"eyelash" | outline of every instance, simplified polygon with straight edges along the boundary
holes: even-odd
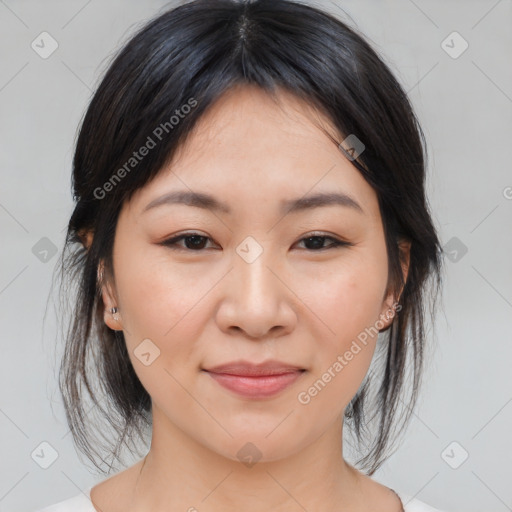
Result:
[[[197,250],[186,248],[188,247],[177,246],[178,242],[187,238],[197,237],[210,240],[211,238],[192,231],[191,233],[185,233],[164,241],[159,244],[174,250],[183,250],[191,252],[201,252],[206,250],[202,248]],[[340,240],[331,236],[320,234],[310,234],[312,235],[300,239],[299,242],[305,240],[317,238],[322,239],[331,240],[332,242],[329,246],[318,249],[309,250],[309,252],[322,252],[331,249],[347,246],[353,246],[354,244]]]

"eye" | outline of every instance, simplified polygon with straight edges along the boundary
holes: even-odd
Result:
[[[322,234],[313,234],[309,236],[302,238],[300,242],[304,241],[306,245],[310,246],[307,248],[313,248],[316,252],[339,247],[344,246],[352,246],[353,244],[348,242],[342,241],[334,237]],[[329,239],[332,242],[326,247],[324,247],[324,242]]]
[[[181,249],[194,251],[198,252],[204,249],[204,242],[207,240],[212,240],[208,237],[197,233],[186,233],[165,241],[160,244],[169,247],[172,249]],[[185,241],[185,248],[177,243],[183,240]]]
[[[206,242],[212,238],[194,232],[179,235],[165,241],[160,244],[173,249],[180,249],[198,252],[202,251],[205,247]],[[298,241],[306,243],[306,248],[313,252],[317,252],[344,246],[352,246],[352,243],[340,240],[331,236],[315,233]],[[325,247],[324,242],[328,240],[332,242],[329,245]],[[184,241],[184,246],[178,243]]]

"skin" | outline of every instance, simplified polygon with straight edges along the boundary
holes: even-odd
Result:
[[[392,322],[391,308],[396,299],[387,293],[388,265],[383,228],[376,193],[319,126],[336,133],[328,120],[291,95],[280,93],[281,108],[266,93],[248,86],[229,91],[207,112],[172,162],[124,205],[117,224],[113,255],[115,276],[102,287],[106,324],[112,329],[123,330],[133,367],[152,399],[153,427],[151,447],[146,459],[95,486],[90,494],[96,509],[104,512],[129,511],[271,511],[334,510],[399,512],[399,500],[389,489],[356,470],[342,458],[343,412],[358,389],[369,368],[378,337],[369,335],[366,344],[307,405],[299,402],[298,394],[309,389],[351,346],[361,332],[382,320],[381,328]],[[247,399],[226,390],[200,369],[240,359],[256,362],[275,359],[307,369],[294,384],[269,399]],[[322,191],[349,193],[363,208],[364,214],[336,204],[284,215],[278,211],[279,202]],[[165,205],[142,212],[151,201],[174,189],[207,192],[231,207],[231,214],[184,205]],[[160,243],[190,230],[204,236],[198,252],[182,239],[175,250]],[[146,367],[133,352],[143,339],[150,339],[161,354]],[[238,255],[237,248],[250,235],[264,251],[251,264]],[[262,457],[250,468],[239,460],[236,453],[250,441]],[[317,240],[316,246],[303,240],[319,233],[349,242],[354,245],[329,248],[331,239]],[[114,319],[108,310],[114,306],[120,309]],[[410,247],[405,243],[401,248],[408,257]]]

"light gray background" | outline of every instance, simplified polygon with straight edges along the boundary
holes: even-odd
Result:
[[[396,73],[413,102],[429,142],[429,197],[443,244],[450,250],[467,247],[467,254],[446,256],[444,307],[436,327],[437,348],[424,382],[421,400],[401,448],[373,478],[449,512],[512,511],[512,428],[511,329],[512,305],[511,236],[512,204],[512,29],[512,0],[436,1],[432,0],[340,1],[336,2],[315,2],[342,16],[366,35]],[[76,129],[109,55],[142,23],[167,5],[161,0],[0,1],[0,222],[2,242],[0,252],[1,369],[0,440],[0,511],[29,511],[74,495],[104,477],[91,474],[73,449],[56,384],[56,320],[52,308],[43,321],[56,255],[44,263],[31,250],[45,236],[60,250],[71,209],[70,172]],[[47,470],[41,468],[30,456],[43,440],[51,444],[60,456]],[[42,59],[30,46],[42,31],[48,31],[60,46],[48,59]],[[470,45],[457,59],[444,50],[446,44],[460,50],[460,41],[441,43],[456,30]],[[456,470],[449,466],[460,463],[463,449],[470,455]],[[453,451],[445,449],[453,442],[458,443]],[[350,20],[337,7],[342,6]]]

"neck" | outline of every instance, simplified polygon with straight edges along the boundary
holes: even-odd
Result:
[[[344,461],[342,450],[342,420],[338,418],[327,431],[319,433],[303,448],[287,457],[269,461],[262,455],[253,465],[226,457],[195,441],[176,426],[167,422],[163,414],[155,408],[153,412],[153,436],[150,450],[144,460],[139,464],[141,469],[134,488],[132,502],[135,510],[144,509],[158,511],[162,510],[213,511],[221,510],[227,512],[243,510],[249,512],[268,510],[279,512],[303,509],[310,510],[340,510],[357,509],[356,504],[361,502],[361,479],[359,473]]]

